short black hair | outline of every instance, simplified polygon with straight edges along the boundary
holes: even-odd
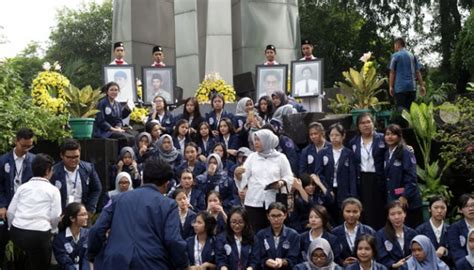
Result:
[[[18,141],[22,139],[28,140],[33,138],[34,137],[34,133],[32,129],[28,128],[22,128],[18,130],[16,134],[16,140]]]
[[[144,165],[143,174],[143,179],[144,183],[152,183],[158,185],[156,186],[161,186],[173,178],[174,174],[172,169],[170,165],[159,157],[151,157],[145,161]]]
[[[60,154],[63,155],[64,155],[66,151],[81,150],[81,148],[80,143],[76,140],[72,138],[69,138],[64,141],[64,142],[60,147]]]
[[[458,202],[458,206],[459,210],[460,210],[465,207],[470,199],[474,199],[474,195],[473,193],[469,194],[470,193],[466,193],[461,195]]]
[[[207,236],[207,237],[211,237],[215,235],[215,230],[217,223],[216,219],[209,213],[206,211],[201,211],[197,213],[196,218],[197,220],[197,217],[201,217],[203,220],[205,224],[205,229]]]
[[[272,202],[269,206],[267,210],[267,214],[268,214],[274,209],[282,211],[285,214],[287,214],[287,209],[285,205],[280,202]]]
[[[431,208],[431,207],[434,203],[438,201],[442,201],[446,206],[448,206],[448,202],[446,198],[444,196],[440,195],[435,195],[429,198],[429,208]]]
[[[377,258],[378,254],[377,255],[376,242],[375,237],[369,234],[363,234],[356,239],[355,244],[355,252],[357,252],[358,246],[362,241],[366,241],[368,243],[372,250],[373,258]]]
[[[334,128],[338,132],[343,136],[345,135],[345,130],[343,126],[339,123],[335,123],[331,125],[328,130],[329,134]]]
[[[40,153],[35,156],[35,157],[32,162],[32,168],[33,176],[36,177],[45,177],[47,174],[51,169],[54,163],[54,161],[52,157],[46,154]]]
[[[404,47],[406,46],[406,42],[405,41],[402,37],[399,37],[395,39],[394,42],[396,45],[397,43],[401,45],[400,46]]]

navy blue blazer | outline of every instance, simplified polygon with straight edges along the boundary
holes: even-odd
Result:
[[[165,270],[185,268],[189,266],[186,244],[180,233],[180,224],[177,206],[175,201],[162,195],[159,191],[157,186],[152,184],[146,184],[136,189],[123,193],[115,197],[110,206],[104,208],[99,218],[89,233],[89,259],[94,259],[102,249],[103,245],[107,241],[103,254],[104,260],[104,269],[124,270],[129,269],[161,269]],[[108,230],[109,236],[105,238]]]
[[[233,135],[230,135],[227,146],[227,149],[232,149],[237,150],[240,148],[241,144],[239,137],[235,134],[231,134]],[[217,141],[220,142],[222,142],[225,146],[225,141],[223,137],[221,136],[220,135]]]
[[[189,199],[191,205],[191,209],[196,212],[203,211],[201,210],[206,210],[206,206],[205,195],[202,191],[195,186],[193,186],[192,189],[191,193],[191,197]],[[167,196],[171,198],[176,189],[181,188],[180,184],[176,185],[172,184],[167,195]]]
[[[110,102],[108,98],[104,97],[97,105],[97,109],[100,111],[96,115],[94,124],[95,126],[94,133],[95,137],[104,138],[108,138],[113,133],[110,130],[111,127],[122,127],[123,125],[122,119],[123,119],[129,116],[131,112],[128,107],[124,106],[119,102],[115,101],[113,106]]]
[[[464,256],[463,258],[462,258],[456,262],[456,270],[472,270],[473,268]]]
[[[295,192],[294,199],[294,211],[290,214],[290,219],[292,222],[292,227],[300,233],[305,231],[308,223],[309,218],[309,214],[312,207],[316,205],[322,205],[326,206],[331,205],[334,201],[333,197],[331,194],[329,189],[327,189],[326,193],[322,193],[322,192],[318,187],[314,194],[308,198],[308,202],[304,201],[300,195]]]
[[[384,134],[380,133],[374,133],[373,138],[371,150],[371,154],[374,160],[374,163],[376,174],[380,176],[384,176],[384,166],[385,154],[388,148],[384,141]],[[361,148],[361,134],[351,139],[349,144],[351,148],[354,153],[354,162],[356,169],[358,180],[360,177],[361,151],[366,151]]]
[[[389,151],[386,151],[385,156],[385,177],[387,185],[387,196],[388,202],[399,199],[402,196],[406,198],[408,202],[408,209],[415,209],[423,206],[419,189],[417,185],[416,162],[414,154],[404,147],[398,146],[390,160],[389,157]]]
[[[201,174],[205,172],[206,170],[206,168],[205,163],[201,162],[200,160],[196,160],[196,162],[193,169],[193,175],[196,176]],[[175,168],[175,176],[178,180],[183,170],[184,171],[187,167],[188,169],[189,165],[187,161],[185,161],[176,167]]]
[[[181,146],[177,137],[172,136],[173,142],[174,147],[177,149],[181,150]],[[190,142],[191,142],[191,140],[188,136],[186,137],[185,138],[185,145]],[[184,148],[183,150],[183,157],[184,155]]]
[[[257,241],[258,243],[257,248],[258,252],[259,260],[260,269],[270,269],[265,264],[266,260],[279,258],[288,260],[288,266],[280,269],[292,269],[299,261],[299,257],[300,237],[298,233],[293,229],[283,225],[282,231],[280,235],[278,246],[279,247],[275,248],[275,244],[273,232],[271,227],[268,227],[259,231],[257,234]]]
[[[155,119],[152,118],[153,114],[151,113],[149,114],[147,119],[147,123],[153,120],[157,120],[160,124],[162,128],[163,127],[166,129],[165,134],[167,134],[171,135],[173,132],[173,130],[175,123],[173,115],[168,111],[165,111],[164,115],[161,121],[160,120],[160,119],[157,114]]]
[[[204,194],[208,194],[212,190],[218,190],[222,199],[222,205],[226,211],[230,210],[232,206],[232,201],[238,197],[238,192],[235,184],[233,179],[228,176],[224,171],[222,174],[217,174],[217,173],[213,176],[208,175],[206,171],[205,173],[200,175],[196,177],[197,186]]]
[[[404,248],[401,247],[397,240],[392,241],[388,239],[384,228],[383,228],[376,232],[375,236],[376,240],[376,245],[379,259],[377,261],[384,265],[389,269],[390,269],[393,264],[397,262],[401,259],[406,257],[411,254],[410,245],[413,238],[417,235],[416,231],[406,226],[405,225],[403,229],[404,233]]]
[[[337,194],[335,199],[338,206],[342,205],[342,201],[349,197],[357,197],[357,188],[355,168],[352,151],[344,146],[343,148],[338,162],[337,173]],[[335,163],[333,156],[333,148],[331,145],[318,153],[316,172],[325,183],[329,190],[333,190]]]
[[[300,154],[299,161],[298,176],[300,176],[305,173],[310,174],[314,173],[316,171],[317,157],[318,152],[315,145],[311,142],[309,145],[304,148],[303,149]],[[326,141],[324,146],[320,151],[326,148],[330,143]]]
[[[198,138],[196,142],[200,150],[200,154],[201,154],[207,157],[210,153],[211,149],[213,148],[216,143],[216,139],[213,137],[209,137],[209,138],[206,144],[204,144],[203,140],[199,138]]]
[[[427,236],[431,241],[436,250],[441,246],[448,248],[448,238],[447,234],[448,234],[449,225],[445,223],[443,225],[442,232],[440,240],[440,242],[437,241],[435,234],[431,226],[430,221],[428,221],[423,223],[416,228],[417,233],[420,234]]]
[[[202,251],[201,254],[202,263],[207,262],[215,264],[215,247],[216,241],[214,237],[208,237],[205,243]],[[190,265],[196,265],[196,262],[194,256],[194,252],[195,240],[196,236],[192,236],[186,239],[187,244],[187,248],[188,258],[190,262]],[[171,250],[170,252],[175,252]],[[182,257],[182,254],[178,254],[181,255]]]
[[[337,238],[341,246],[341,250],[340,257],[342,261],[349,257],[356,257],[356,251],[354,246],[355,244],[355,240],[352,244],[354,250],[351,250],[350,246],[347,240],[345,231],[344,224],[341,224],[333,229],[332,232]],[[375,231],[370,226],[359,223],[358,228],[356,234],[356,240],[362,235],[368,234],[373,236],[374,234],[375,236]]]
[[[341,249],[341,245],[338,241],[338,238],[334,235],[324,230],[322,236],[320,237],[326,239],[329,243],[333,252],[334,256],[334,260],[337,264],[341,264],[342,262],[341,257],[340,259]],[[309,235],[310,231],[307,231],[301,234],[300,235],[300,257],[300,261],[306,261],[307,257],[307,253],[310,243],[310,237]]]
[[[196,213],[193,211],[189,209],[183,225],[180,221],[180,226],[181,234],[183,239],[186,239],[190,237],[195,235],[194,230],[192,226],[192,224],[194,221],[196,217]]]
[[[279,144],[277,148],[278,151],[286,155],[287,158],[290,164],[291,169],[293,174],[295,175],[298,173],[299,161],[299,149],[292,139],[287,136],[283,135],[279,135]]]
[[[372,269],[370,270],[388,270],[386,269],[388,268],[383,265],[374,261],[373,262]],[[346,270],[361,270],[359,262],[356,262],[346,267]]]
[[[218,122],[215,111],[213,110],[205,114],[205,119],[209,124],[211,128],[211,130],[217,130],[218,124]],[[225,118],[229,118],[233,124],[234,122],[234,115],[224,109],[223,110],[221,114],[221,118],[219,119]]]
[[[467,255],[466,245],[468,241],[467,239],[468,231],[469,233],[466,223],[464,219],[461,219],[453,224],[449,227],[447,235],[449,250],[449,252],[454,262],[456,262],[461,259]]]
[[[89,262],[87,258],[87,250],[88,228],[81,228],[79,241],[76,243],[71,235],[66,237],[65,231],[61,231],[55,236],[52,244],[53,248],[54,255],[59,266],[61,270],[76,270],[74,265],[78,264],[80,270],[89,270]]]
[[[102,189],[101,183],[97,173],[93,164],[81,160],[78,165],[79,167],[78,171],[81,182],[82,192],[82,202],[85,206],[88,212],[95,213],[97,205]],[[63,160],[53,166],[53,174],[51,178],[51,182],[59,189],[61,195],[61,199],[62,209],[64,210],[68,202],[67,185],[66,179],[67,175],[65,171]]]
[[[188,122],[191,128],[195,129],[198,133],[198,125],[202,122],[206,120],[201,116],[199,116],[193,119],[192,122],[189,122],[189,119],[184,117],[185,116],[181,113],[175,117],[175,122],[177,122],[182,119],[188,120]]]
[[[249,266],[256,270],[258,263],[258,259],[255,253],[257,249],[257,239],[254,235],[253,244],[242,244],[241,247],[240,258],[238,251],[237,246],[234,240],[229,241],[227,238],[227,234],[225,232],[217,236],[216,241],[216,260],[217,268],[215,269],[220,269],[224,266],[231,270],[238,270],[239,261],[241,266],[245,269]]]
[[[0,208],[8,208],[9,205],[14,195],[14,183],[16,171],[17,171],[13,154],[13,150],[5,154],[0,157]],[[22,184],[28,181],[33,177],[32,169],[31,164],[36,155],[28,152],[23,162],[22,169],[22,178],[21,180]]]

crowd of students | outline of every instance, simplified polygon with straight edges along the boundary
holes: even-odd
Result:
[[[89,269],[92,259],[96,269],[110,269],[110,261],[118,260],[105,251],[108,246],[118,245],[117,239],[108,241],[104,223],[128,212],[138,216],[151,209],[120,209],[114,202],[149,185],[145,165],[157,158],[172,170],[164,187],[154,188],[177,203],[165,202],[170,212],[178,220],[179,238],[187,248],[179,254],[180,266],[170,263],[170,269],[177,269],[189,262],[189,269],[451,269],[474,269],[474,194],[465,194],[459,198],[458,207],[464,218],[450,226],[445,222],[448,202],[438,195],[430,199],[431,218],[423,223],[421,211],[421,198],[416,175],[416,161],[412,149],[405,145],[401,128],[394,124],[389,125],[383,134],[375,131],[374,122],[370,114],[361,114],[357,120],[358,135],[347,142],[344,128],[338,123],[326,129],[318,121],[308,125],[309,144],[301,150],[284,132],[282,120],[283,115],[297,112],[283,92],[261,97],[255,105],[249,97],[239,100],[236,113],[226,112],[224,98],[218,93],[211,98],[212,111],[202,116],[194,96],[187,99],[181,115],[172,117],[162,96],[156,97],[144,131],[136,136],[129,135],[122,125],[122,118],[127,116],[127,109],[114,100],[119,90],[117,83],[109,83],[103,87],[107,95],[99,105],[96,126],[97,134],[107,134],[120,140],[120,159],[112,168],[111,190],[106,192],[106,203],[99,228],[92,227],[94,233],[89,237],[88,218],[96,209],[100,185],[90,163],[79,161],[80,147],[69,141],[63,146],[61,152],[62,163],[45,167],[30,176],[46,179],[59,189],[63,213],[62,222],[52,244],[55,257],[62,269]],[[6,174],[16,169],[14,162],[7,160],[13,154],[5,154],[0,160],[1,173],[0,200],[8,211],[8,223],[12,224],[11,238],[19,247],[24,236],[18,230],[36,230],[27,222],[24,210],[18,214],[18,209],[36,202],[19,203],[23,189],[11,187]],[[132,222],[129,229],[109,227],[111,234],[140,234],[142,224]],[[160,245],[156,252],[150,250],[137,257],[174,257],[173,250],[163,251]],[[25,140],[18,136],[14,155],[26,158],[28,153],[15,153],[16,148],[21,149]],[[161,214],[148,222],[155,224],[163,223]],[[40,228],[47,231],[54,230],[57,221],[51,221],[52,225]],[[75,193],[78,176],[80,176],[79,194]],[[129,245],[147,246],[142,240]],[[61,186],[57,179],[62,177],[67,179]],[[12,164],[12,170],[6,171],[6,164]],[[68,160],[76,161],[70,169]],[[28,249],[26,257],[35,253]],[[133,204],[133,196],[126,198]],[[82,174],[91,175],[82,180]]]

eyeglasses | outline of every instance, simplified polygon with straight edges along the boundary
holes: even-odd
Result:
[[[470,205],[466,205],[462,208],[468,208],[466,209],[474,208],[474,204],[468,204]]]

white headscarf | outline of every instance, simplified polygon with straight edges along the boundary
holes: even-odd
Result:
[[[247,116],[246,107],[247,102],[250,101],[251,101],[251,99],[247,97],[244,97],[238,101],[236,108],[236,116]]]
[[[133,190],[133,187],[131,177],[129,173],[125,172],[121,172],[116,176],[115,183],[115,190],[110,191],[108,192],[109,198],[111,198],[121,193],[119,183],[120,180],[125,177],[128,181],[129,183],[129,187],[127,191]]]
[[[472,268],[473,267],[474,269],[474,251],[469,248],[469,244],[466,244],[467,254],[469,254],[465,257],[467,261],[468,261]],[[470,229],[467,236],[467,242],[469,242],[470,235],[474,233],[474,229]]]
[[[308,270],[332,270],[336,269],[337,265],[334,261],[334,256],[333,252],[329,243],[326,239],[322,238],[318,238],[310,243],[307,253],[307,261],[305,264]],[[317,267],[312,261],[312,256],[313,252],[317,249],[321,249],[323,251],[327,258],[325,263],[323,267]]]
[[[255,144],[255,137],[258,137],[262,146],[262,151],[256,153],[261,156],[265,158],[276,156],[279,154],[275,148],[278,146],[279,140],[277,136],[271,131],[267,129],[263,129],[256,131],[254,134],[254,146]]]

